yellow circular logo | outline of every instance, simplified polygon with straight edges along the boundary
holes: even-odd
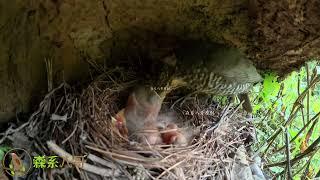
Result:
[[[27,175],[31,168],[32,164],[32,159],[30,155],[26,150],[18,148],[14,148],[14,149],[9,150],[5,155],[2,161],[3,168],[8,175],[15,177],[19,177]]]

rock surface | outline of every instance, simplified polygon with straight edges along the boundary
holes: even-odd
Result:
[[[81,82],[89,76],[90,70],[88,61],[104,64],[112,59],[117,60],[130,57],[146,57],[152,59],[156,59],[166,54],[170,49],[172,37],[179,38],[201,38],[237,47],[244,51],[255,60],[255,64],[264,69],[270,68],[279,71],[287,72],[303,63],[308,57],[320,55],[318,51],[310,52],[320,46],[316,36],[320,24],[315,22],[319,15],[316,10],[320,3],[316,0],[312,0],[303,5],[296,2],[284,3],[258,1],[255,3],[245,0],[236,1],[232,0],[221,1],[217,0],[199,0],[195,1],[175,0],[70,0],[41,0],[37,1],[12,0],[0,2],[0,122],[6,121],[20,112],[29,112],[47,90],[45,58],[53,60],[53,78],[55,85],[64,80],[68,82]],[[268,52],[277,50],[274,55],[280,54],[286,61],[280,61],[276,57],[269,58]],[[298,38],[292,46],[288,46],[291,42],[288,36]],[[270,30],[273,24],[280,29]],[[296,56],[292,60],[287,57]],[[281,53],[290,53],[284,56]],[[281,46],[277,49],[279,42]],[[296,48],[300,46],[305,49]],[[284,50],[289,47],[288,52]],[[281,22],[285,22],[283,27]],[[286,36],[285,32],[290,32]]]

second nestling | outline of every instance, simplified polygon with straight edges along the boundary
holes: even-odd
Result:
[[[160,120],[159,115],[162,103],[162,98],[153,90],[149,87],[145,86],[142,86],[137,88],[130,94],[125,108],[118,112],[113,121],[117,129],[121,135],[129,140],[137,141],[143,144],[148,145],[164,145],[162,144],[186,145],[191,142],[192,136],[188,135],[186,131],[181,130],[176,123],[174,116],[167,116],[166,121]]]

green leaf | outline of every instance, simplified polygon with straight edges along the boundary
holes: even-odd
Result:
[[[277,94],[280,88],[280,84],[281,83],[277,82],[277,76],[276,76],[273,74],[267,74],[264,79],[263,84],[262,96],[265,102],[266,102],[270,101],[268,100],[274,98]]]
[[[0,146],[0,160],[1,162],[5,154],[9,149],[10,151],[10,147],[4,146]]]

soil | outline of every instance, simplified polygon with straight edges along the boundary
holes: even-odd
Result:
[[[200,39],[206,39],[240,48],[244,52],[250,57],[261,71],[268,70],[273,70],[284,75],[300,66],[307,60],[319,55],[319,44],[320,16],[319,12],[320,2],[316,0],[304,2],[291,1],[285,2],[271,1],[266,2],[261,0],[251,1],[239,0],[241,1],[225,0],[222,5],[220,1],[205,0],[197,1],[171,0],[113,0],[91,1],[84,0],[72,1],[53,0],[31,1],[13,0],[9,2],[0,2],[0,95],[0,122],[5,122],[14,117],[16,113],[25,112],[30,112],[32,108],[47,91],[46,68],[44,59],[53,59],[53,79],[56,86],[63,81],[81,83],[91,75],[91,66],[104,66],[129,59],[137,63],[142,59],[146,60],[157,61],[170,52],[175,43],[175,39],[187,38]]]

